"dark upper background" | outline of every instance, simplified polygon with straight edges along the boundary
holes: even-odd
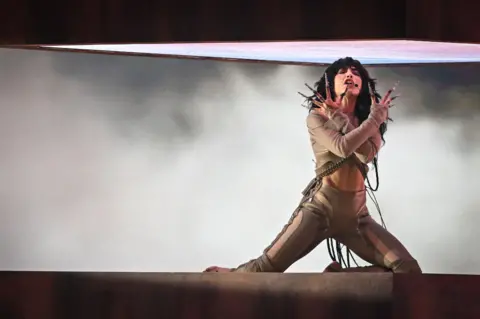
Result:
[[[395,1],[373,0],[316,1],[300,0],[287,0],[283,2],[268,0],[261,1],[247,0],[226,1],[222,0],[195,1],[151,0],[138,1],[132,0],[73,0],[69,1],[47,0],[43,1],[31,0],[3,0],[0,9],[0,44],[88,43],[226,41],[330,39],[403,38],[458,42],[480,42],[480,34],[475,16],[480,10],[480,2],[467,0],[401,0]]]

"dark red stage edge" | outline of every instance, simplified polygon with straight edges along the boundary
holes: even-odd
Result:
[[[293,318],[342,318],[362,314],[369,318],[388,319],[391,311],[392,276],[388,274],[239,274],[197,274],[165,273],[153,274],[77,273],[3,272],[0,276],[0,318],[11,319],[21,318],[28,319],[121,319],[165,318],[170,319],[181,318],[188,319],[199,318],[204,319]]]
[[[0,319],[117,319],[169,318],[199,319],[296,318],[367,318],[371,319],[406,318],[436,319],[451,318],[480,318],[480,276],[429,275],[357,274],[193,274],[171,273],[84,273],[52,272],[1,272],[0,277]]]
[[[401,274],[393,276],[393,299],[394,319],[416,318],[423,319],[475,319],[480,318],[480,276],[468,275],[402,275]]]

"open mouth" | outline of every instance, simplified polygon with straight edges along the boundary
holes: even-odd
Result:
[[[349,86],[353,86],[354,84],[353,80],[346,80],[344,83],[344,85]]]

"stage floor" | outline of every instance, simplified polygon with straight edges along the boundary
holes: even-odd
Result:
[[[85,319],[103,318],[108,319],[165,318],[234,319],[263,318],[296,318],[301,319],[326,318],[374,318],[391,319],[420,318],[425,319],[480,318],[480,276],[440,275],[417,275],[382,273],[265,274],[139,273],[98,273],[52,272],[0,272],[0,318],[53,319]]]
[[[378,65],[450,63],[480,62],[480,44],[452,43],[403,40],[372,40],[370,41],[308,41],[286,42],[240,42],[206,43],[149,44],[118,44],[108,45],[104,44],[88,45],[60,45],[36,46],[37,48],[66,50],[135,55],[164,56],[186,58],[195,58],[229,60],[243,60],[284,64],[298,64],[319,65],[328,64],[341,57],[352,56],[367,65]]]

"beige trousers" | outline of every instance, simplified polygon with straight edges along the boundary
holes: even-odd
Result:
[[[284,272],[295,262],[309,253],[318,245],[327,238],[333,238],[346,246],[358,256],[371,264],[385,268],[395,272],[413,272],[422,273],[418,263],[398,240],[371,217],[366,206],[366,190],[355,192],[349,192],[341,191],[316,181],[303,199],[288,222],[270,245],[266,248],[261,256],[237,267],[233,272]]]

